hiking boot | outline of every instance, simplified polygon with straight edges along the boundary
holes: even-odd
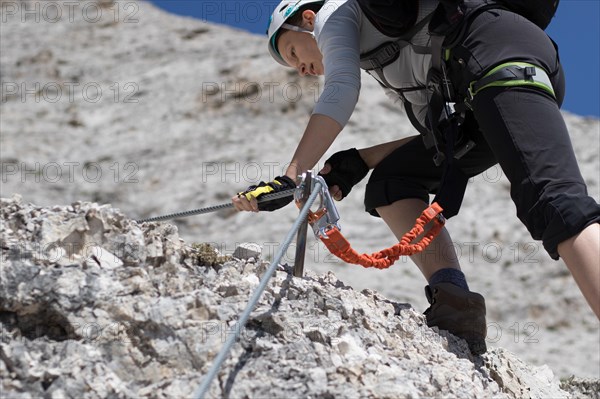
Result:
[[[435,285],[425,287],[425,292],[430,306],[424,313],[429,327],[437,326],[441,330],[445,330],[466,341],[472,354],[477,355],[485,353],[487,349],[485,341],[486,333],[486,321],[485,317],[486,311],[484,298],[480,294],[469,291],[450,283],[440,283]]]

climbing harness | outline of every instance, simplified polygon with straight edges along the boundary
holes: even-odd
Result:
[[[380,85],[397,93],[404,105],[405,112],[411,123],[421,135],[425,148],[435,150],[433,161],[437,167],[445,165],[440,188],[434,201],[445,208],[445,216],[449,218],[457,214],[460,207],[468,179],[454,164],[454,160],[462,157],[475,147],[475,142],[461,134],[461,127],[465,117],[464,110],[457,110],[450,105],[455,102],[455,92],[444,65],[450,54],[442,49],[445,36],[431,35],[429,46],[419,46],[412,43],[411,39],[436,17],[437,9],[421,20],[410,30],[398,38],[360,56],[360,67],[376,79]],[[397,60],[402,49],[408,46],[416,53],[424,55],[431,54],[432,65],[427,77],[426,85],[398,88],[389,83],[385,76],[383,69]],[[421,123],[406,95],[417,90],[427,92],[428,104],[425,124]]]
[[[429,134],[429,129],[420,123],[413,109],[412,104],[406,99],[406,93],[425,90],[428,88],[424,85],[411,87],[399,88],[394,87],[386,78],[383,72],[383,69],[397,60],[402,49],[409,46],[418,54],[432,54],[432,47],[414,45],[410,40],[428,24],[433,16],[433,13],[430,13],[412,28],[392,41],[387,42],[376,48],[360,56],[360,68],[366,71],[369,75],[373,76],[382,87],[390,89],[396,92],[402,101],[407,115],[412,125],[426,138]]]
[[[477,93],[488,87],[508,87],[521,86],[536,87],[555,97],[548,72],[539,66],[521,62],[511,62],[499,65],[477,80],[470,83],[466,93],[458,93],[450,81],[445,64],[450,61],[453,50],[464,36],[470,23],[477,15],[492,9],[504,9],[517,13],[544,29],[549,25],[558,8],[559,0],[483,0],[469,4],[460,0],[441,0],[436,10],[422,19],[412,28],[393,40],[382,45],[360,56],[360,67],[375,78],[382,86],[396,92],[403,103],[407,117],[421,135],[426,148],[434,150],[433,162],[437,166],[444,166],[443,175],[434,201],[443,206],[445,217],[450,218],[457,214],[462,202],[468,179],[456,164],[455,160],[459,160],[475,147],[475,142],[468,137],[462,128],[467,110],[472,110],[472,102]],[[393,87],[386,78],[383,69],[397,60],[402,49],[409,46],[415,54],[431,55],[431,67],[425,84],[412,87]],[[387,21],[394,15],[391,10],[401,7],[394,2],[361,0],[361,7],[375,26]],[[419,120],[411,104],[407,99],[407,93],[424,90],[428,97],[427,117],[424,124]],[[412,44],[411,39],[429,23],[430,42],[426,47]],[[372,10],[379,10],[381,15],[373,14]]]

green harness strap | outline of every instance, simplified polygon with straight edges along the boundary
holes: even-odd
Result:
[[[545,70],[535,65],[523,62],[509,62],[500,65],[491,70],[479,80],[471,82],[469,86],[469,102],[482,90],[491,87],[505,87],[528,86],[539,88],[549,93],[552,97],[556,98],[555,93],[550,78]]]

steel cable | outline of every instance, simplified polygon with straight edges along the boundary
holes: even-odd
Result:
[[[185,211],[166,215],[137,220],[135,221],[138,223],[163,221],[177,218],[186,217],[209,213],[224,209],[232,208],[234,204],[230,203],[222,204],[198,209]],[[281,198],[292,196],[295,190],[294,188],[277,193],[267,194],[257,199],[258,203],[262,203]]]

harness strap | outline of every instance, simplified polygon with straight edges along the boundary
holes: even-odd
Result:
[[[406,98],[405,93],[414,91],[418,91],[427,89],[425,85],[405,88],[395,88],[386,78],[383,72],[383,68],[397,60],[402,49],[410,45],[416,54],[432,54],[432,48],[427,46],[420,46],[414,45],[409,41],[429,23],[436,11],[429,14],[406,33],[396,40],[392,42],[388,42],[365,54],[361,55],[360,60],[360,67],[375,78],[385,88],[393,90],[399,95],[403,102],[406,113],[411,123],[430,145],[428,147],[433,145],[433,138],[431,137],[430,130],[420,122],[415,113],[411,103]]]
[[[437,35],[431,35],[431,42],[432,64],[432,69],[437,71],[441,71],[442,65],[442,49],[445,38],[445,36]]]
[[[433,146],[434,144],[432,140],[431,133],[429,129],[421,124],[415,113],[411,103],[404,97],[403,93],[399,93],[403,101],[405,111],[407,116],[413,127],[415,127],[421,135],[425,141],[426,147],[429,148]]]
[[[470,83],[468,91],[469,93],[469,100],[473,99],[477,93],[486,88],[491,87],[502,87],[531,86],[536,87],[545,91],[555,98],[556,96],[549,76],[545,70],[535,65],[522,62],[508,62],[500,65],[494,68],[480,79]]]
[[[425,90],[427,86],[419,86],[400,89],[394,88],[385,77],[381,69],[375,69],[366,72],[375,77],[379,84],[384,88],[393,90],[398,94],[403,103],[406,114],[411,123],[424,138],[429,137],[430,135],[430,130],[420,122],[415,113],[411,103],[406,98],[405,93],[416,91]]]
[[[410,41],[412,37],[425,27],[429,23],[434,13],[430,13],[407,32],[395,41],[388,42],[365,54],[360,56],[360,67],[367,71],[381,69],[395,61],[399,57],[400,50],[410,45],[417,54],[431,54],[431,49],[426,46],[419,46],[413,45]]]

